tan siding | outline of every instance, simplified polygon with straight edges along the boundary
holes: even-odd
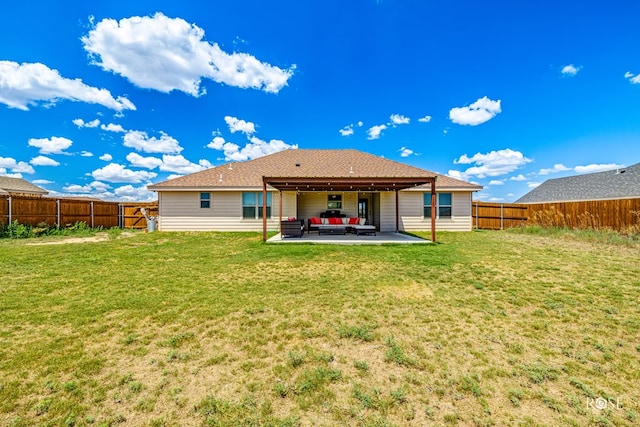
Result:
[[[395,201],[395,192],[380,192],[380,232],[396,232]]]
[[[400,192],[400,229],[403,231],[429,231],[431,226],[431,219],[423,217],[424,197],[424,193],[412,192]],[[469,231],[472,229],[471,206],[471,192],[452,192],[452,218],[436,218],[436,230],[441,231]]]
[[[242,219],[242,192],[212,192],[211,203],[212,207],[208,209],[200,209],[200,192],[161,192],[159,229],[163,231],[262,231],[262,219]],[[274,231],[278,229],[278,194],[273,192],[272,201],[272,218],[267,221],[267,230]]]

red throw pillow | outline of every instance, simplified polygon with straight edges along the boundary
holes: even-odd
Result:
[[[333,217],[329,218],[329,224],[336,225],[341,225],[343,224],[341,218],[338,218]]]
[[[311,217],[310,220],[311,224],[317,225],[322,223],[321,219],[316,217]]]
[[[359,218],[349,218],[349,220],[348,224],[351,225],[358,225],[359,223]]]

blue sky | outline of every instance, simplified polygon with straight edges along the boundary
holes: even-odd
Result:
[[[627,166],[640,161],[640,1],[595,2],[559,1],[514,2],[365,0],[312,2],[294,1],[175,2],[170,1],[72,2],[35,1],[9,2],[0,15],[0,175],[21,177],[57,194],[92,196],[120,200],[146,200],[156,198],[145,185],[231,161],[242,161],[288,148],[353,148],[483,185],[476,200],[512,202],[546,179]]]

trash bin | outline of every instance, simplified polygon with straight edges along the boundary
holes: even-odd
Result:
[[[155,218],[148,218],[147,221],[147,228],[148,232],[152,232],[156,231],[157,219]]]

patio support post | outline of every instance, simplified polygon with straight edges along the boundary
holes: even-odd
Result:
[[[279,192],[279,225],[280,223],[279,227],[281,227],[282,221],[282,212],[283,200],[282,202],[283,193],[281,189]]]
[[[266,242],[267,238],[267,199],[266,182],[263,176],[263,188],[262,192],[263,198],[262,216],[263,222],[263,242]]]
[[[436,243],[436,211],[437,213],[436,206],[436,181],[434,177],[431,183],[431,211],[432,209],[431,216],[431,241]]]
[[[395,229],[396,233],[399,232],[399,199],[398,190],[395,190]]]

